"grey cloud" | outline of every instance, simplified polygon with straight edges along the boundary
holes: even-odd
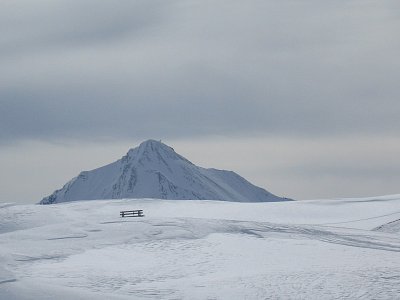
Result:
[[[320,178],[333,178],[336,180],[341,177],[341,178],[349,180],[350,182],[355,179],[359,180],[362,179],[374,179],[378,181],[396,181],[400,180],[400,176],[399,172],[400,166],[396,164],[394,165],[382,165],[378,166],[350,164],[345,165],[344,163],[336,162],[336,164],[327,164],[319,161],[318,164],[313,164],[307,165],[303,163],[285,168],[281,168],[280,172],[284,172],[285,176],[302,177],[307,178],[310,180],[317,180]]]
[[[2,29],[0,43],[0,141],[4,143],[26,139],[51,139],[60,138],[93,139],[101,137],[123,138],[132,137],[139,139],[154,136],[174,138],[215,134],[237,134],[264,133],[311,136],[341,134],[397,134],[400,128],[400,108],[398,84],[400,63],[392,59],[400,52],[400,42],[397,38],[400,21],[397,2],[362,3],[355,1],[340,1],[324,3],[317,1],[151,1],[78,1],[44,1],[39,4],[24,0],[18,4],[1,4],[0,20]]]
[[[6,1],[1,4],[0,17],[0,54],[5,58],[17,55],[29,55],[37,51],[59,51],[61,47],[81,47],[85,46],[112,43],[128,35],[143,33],[147,28],[158,25],[163,22],[165,16],[164,11],[166,7],[165,2],[156,0],[152,1],[137,0],[133,1],[123,0],[116,3],[112,1],[96,1],[92,0],[78,1],[63,1],[56,2],[52,1],[40,1],[35,3],[28,1]]]

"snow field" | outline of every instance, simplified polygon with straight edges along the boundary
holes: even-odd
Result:
[[[400,218],[400,196],[374,198],[266,203],[235,203],[216,201],[116,200],[74,202],[50,206],[28,205],[0,205],[0,299],[213,299],[397,299],[400,294],[400,236],[396,221]],[[145,218],[119,218],[119,210],[144,209]]]

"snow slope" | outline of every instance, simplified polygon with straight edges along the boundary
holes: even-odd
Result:
[[[149,140],[142,143],[139,147],[129,150],[126,156],[115,162],[95,170],[82,172],[63,187],[41,201],[41,204],[48,204],[79,200],[135,198],[180,199],[206,199],[249,202],[285,201],[290,199],[278,197],[260,188],[253,185],[235,173],[230,171],[203,168],[196,166],[186,159],[178,154],[170,147],[160,142],[153,140]]]
[[[276,202],[270,203],[244,203],[198,200],[179,201],[146,199],[126,200],[79,201],[47,206],[0,204],[0,299],[244,299],[398,299],[400,292],[400,233],[380,231],[375,228],[400,219],[400,195],[373,198]],[[119,210],[143,209],[146,216],[142,218],[119,218]]]

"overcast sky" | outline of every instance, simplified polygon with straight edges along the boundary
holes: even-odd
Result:
[[[99,0],[57,1],[4,0],[0,2],[0,202],[37,202],[83,170],[92,169],[119,158],[143,140],[151,138],[161,139],[190,160],[205,167],[231,169],[273,193],[298,199],[364,196],[400,193],[400,83],[400,2],[396,0],[347,0],[327,1],[313,0],[195,1],[137,0],[103,1]]]

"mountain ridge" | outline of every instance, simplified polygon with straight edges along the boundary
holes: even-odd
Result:
[[[138,147],[129,149],[126,155],[114,162],[90,171],[84,171],[68,182],[60,189],[49,196],[42,199],[39,204],[49,204],[81,200],[136,198],[151,198],[185,200],[189,199],[234,201],[241,202],[262,202],[291,200],[276,196],[263,189],[252,184],[239,175],[232,171],[198,167],[175,151],[172,147],[155,140],[148,140],[141,143]]]

